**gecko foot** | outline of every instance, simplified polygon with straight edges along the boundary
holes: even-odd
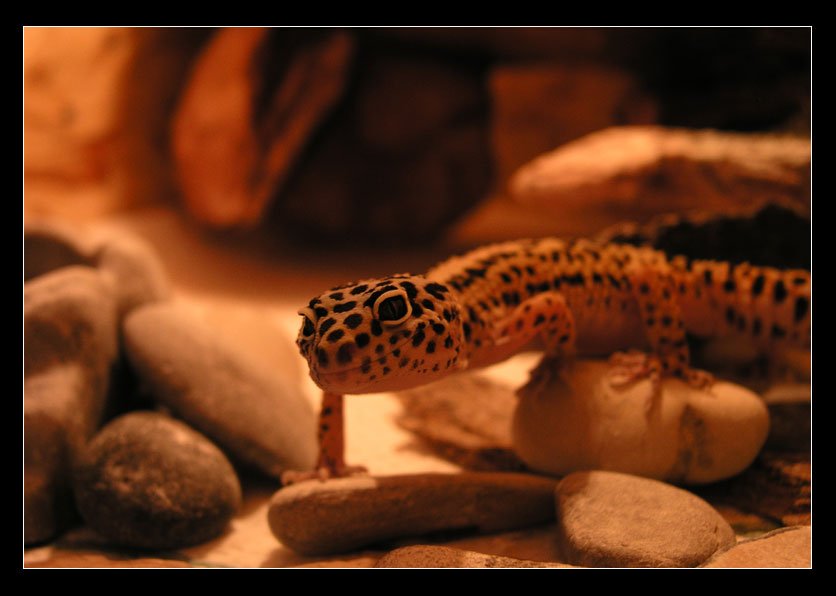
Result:
[[[610,385],[619,388],[646,378],[650,380],[651,386],[649,395],[645,405],[645,414],[649,415],[661,401],[661,361],[654,355],[634,350],[626,353],[619,352],[612,355],[609,362],[613,365],[608,374]]]
[[[281,478],[282,485],[286,486],[310,480],[317,480],[324,482],[330,479],[368,475],[368,469],[363,466],[351,466],[343,464],[335,467],[325,466],[320,466],[313,470],[303,472],[299,471],[286,471],[282,473]]]
[[[684,380],[692,387],[703,390],[709,389],[714,384],[715,380],[714,376],[709,372],[702,370],[688,368],[684,374]]]
[[[643,352],[634,350],[627,352],[618,352],[612,355],[609,361],[613,366],[609,372],[609,379],[612,386],[620,387],[648,377],[654,385],[658,384],[661,378],[661,362],[656,356]]]

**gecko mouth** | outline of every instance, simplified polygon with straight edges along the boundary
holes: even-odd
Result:
[[[338,369],[323,371],[314,357],[309,357],[308,361],[311,377],[317,385],[324,389],[334,389],[344,393],[364,393],[366,388],[378,385],[384,378],[377,371],[382,370],[386,365],[380,360],[387,360],[394,357],[395,353],[409,343],[411,339],[407,339],[392,346],[390,350],[367,360],[360,364]],[[391,362],[388,367],[392,368]]]

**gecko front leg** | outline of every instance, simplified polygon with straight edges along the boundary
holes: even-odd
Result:
[[[520,351],[538,338],[545,355],[531,375],[545,382],[575,354],[576,327],[572,313],[563,295],[558,292],[546,292],[529,298],[516,307],[512,313],[498,322],[493,329],[491,349],[479,356],[486,363],[498,362]]]
[[[343,394],[323,392],[322,402],[318,426],[318,433],[319,453],[317,462],[314,470],[305,472],[291,471],[285,472],[282,476],[282,483],[286,485],[312,479],[319,479],[323,481],[328,479],[356,475],[367,474],[367,468],[360,466],[348,466],[344,460],[345,444],[344,419],[343,404],[344,398]]]

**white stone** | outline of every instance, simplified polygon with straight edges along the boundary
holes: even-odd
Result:
[[[678,379],[662,379],[660,394],[653,401],[650,379],[643,379],[618,387],[609,381],[610,363],[598,360],[578,360],[558,372],[542,366],[535,370],[529,383],[521,388],[512,427],[514,448],[521,459],[534,470],[551,475],[562,476],[579,470],[598,469],[628,473],[676,483],[693,484],[709,483],[738,474],[752,462],[765,442],[769,429],[769,415],[765,405],[758,395],[740,386],[719,380],[707,389],[697,389]]]

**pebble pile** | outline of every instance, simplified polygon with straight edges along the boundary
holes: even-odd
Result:
[[[316,455],[315,412],[296,385],[285,381],[284,375],[235,348],[227,336],[208,329],[202,320],[173,301],[165,273],[153,252],[140,241],[120,236],[89,239],[76,230],[38,223],[25,226],[24,341],[24,543],[29,546],[51,540],[80,517],[113,544],[131,547],[170,549],[205,541],[221,533],[241,502],[241,490],[233,463],[278,478],[285,469],[311,469]],[[138,410],[165,409],[171,416]]]

